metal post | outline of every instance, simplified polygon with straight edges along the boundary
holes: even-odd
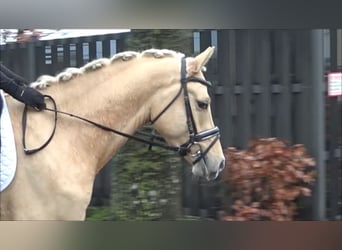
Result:
[[[311,38],[312,44],[311,48],[312,62],[311,66],[312,82],[312,102],[311,111],[312,131],[311,142],[309,146],[316,161],[316,167],[317,175],[316,184],[314,189],[313,202],[314,207],[313,210],[313,220],[325,220],[326,216],[326,180],[325,157],[325,144],[324,140],[325,132],[324,120],[325,115],[324,104],[324,72],[323,39],[323,30],[313,30],[311,33]]]
[[[339,210],[340,206],[339,204],[341,195],[340,168],[340,164],[336,152],[339,146],[339,138],[341,134],[341,112],[338,107],[338,97],[328,97],[327,100],[329,106],[328,113],[329,118],[328,133],[329,146],[328,151],[329,155],[328,168],[329,177],[328,188],[329,211],[328,218],[331,219],[340,219],[339,215],[341,215]],[[332,28],[329,33],[330,39],[330,72],[334,72],[339,70],[338,62],[341,51],[339,51],[339,47],[340,47],[338,35],[338,30]]]
[[[341,69],[342,69],[342,29],[338,29],[340,30],[337,30],[337,38],[336,36],[337,44],[337,67]]]

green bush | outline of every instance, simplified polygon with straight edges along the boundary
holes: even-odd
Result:
[[[112,211],[115,215],[116,220],[173,220],[180,216],[181,212],[181,183],[180,178],[181,160],[177,154],[155,147],[150,152],[145,145],[133,142],[129,142],[123,149],[121,153],[116,156],[113,161],[112,203]]]

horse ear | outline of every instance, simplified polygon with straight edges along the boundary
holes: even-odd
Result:
[[[215,49],[215,47],[208,47],[207,49],[198,55],[194,58],[195,63],[195,67],[193,68],[194,72],[200,72],[202,69],[207,63],[213,54]]]

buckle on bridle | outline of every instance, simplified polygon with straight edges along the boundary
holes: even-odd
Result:
[[[179,154],[182,156],[189,154],[190,157],[194,158],[193,164],[195,164],[205,157],[205,156],[212,147],[216,142],[220,136],[220,132],[218,127],[214,127],[214,128],[206,130],[196,134],[192,134],[188,137],[190,137],[189,141],[183,144],[179,147]],[[208,147],[203,150],[199,142],[207,140],[213,138],[214,138],[212,142],[210,143]],[[193,149],[195,145],[198,148]]]

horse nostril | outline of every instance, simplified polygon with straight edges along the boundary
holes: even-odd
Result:
[[[219,171],[222,171],[225,167],[225,160],[222,160],[219,167]]]
[[[219,175],[219,171],[215,172],[210,172],[207,178],[209,181],[215,180],[218,176]]]

